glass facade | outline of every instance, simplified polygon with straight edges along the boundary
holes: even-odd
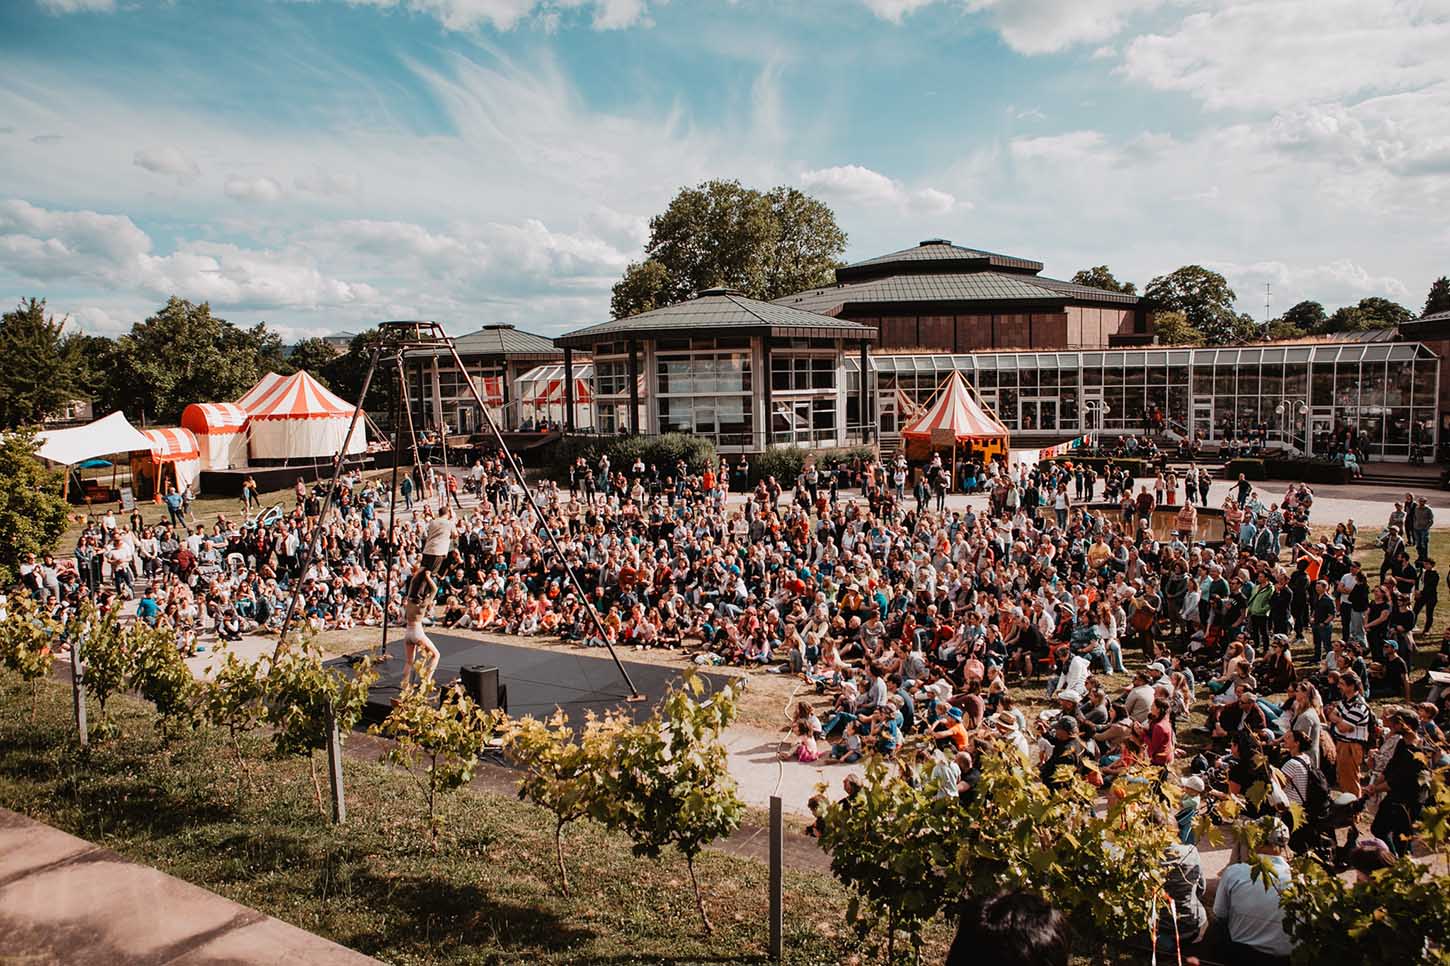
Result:
[[[710,436],[724,447],[750,447],[752,440],[754,421],[754,387],[752,379],[752,350],[749,338],[661,339],[655,345],[655,368],[657,396],[657,433],[681,432]]]
[[[1139,432],[1155,413],[1161,413],[1167,427],[1180,435],[1199,433],[1208,440],[1225,440],[1259,431],[1310,452],[1323,451],[1337,428],[1358,428],[1372,457],[1408,457],[1412,434],[1427,446],[1434,438],[1440,360],[1427,348],[1416,343],[1357,343],[1224,348],[979,354],[873,355],[881,433],[888,438],[899,432],[903,410],[928,401],[950,369],[958,369],[1009,428],[1021,432]]]

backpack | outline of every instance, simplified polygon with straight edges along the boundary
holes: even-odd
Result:
[[[1311,761],[1306,754],[1303,759],[1306,767],[1305,809],[1307,818],[1312,821],[1325,816],[1328,812],[1329,806],[1330,784],[1322,768],[1314,767]]]

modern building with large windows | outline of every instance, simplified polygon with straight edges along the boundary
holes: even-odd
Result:
[[[456,433],[474,433],[484,429],[484,420],[466,380],[474,382],[492,415],[505,431],[516,429],[527,418],[520,412],[524,394],[518,385],[520,378],[540,365],[561,362],[564,354],[549,338],[518,329],[508,324],[489,324],[455,339],[455,346],[467,372],[459,372],[450,355],[439,349],[432,361],[412,360],[409,371],[409,398],[416,428],[436,428],[441,423]]]
[[[757,452],[769,445],[843,446],[873,436],[874,422],[861,420],[864,393],[848,398],[846,371],[848,357],[860,367],[877,335],[873,327],[755,300],[729,289],[712,289],[682,303],[570,332],[555,341],[564,349],[564,386],[575,385],[573,352],[584,349],[592,355],[593,426],[600,432],[690,433],[710,437],[723,452]]]
[[[1421,343],[1388,341],[1394,332],[1381,330],[1360,341],[1267,344],[1218,348],[1147,348],[1118,351],[949,354],[879,354],[869,357],[869,391],[874,398],[882,444],[895,442],[909,406],[925,404],[952,368],[960,371],[1018,439],[1031,444],[1095,431],[1110,436],[1140,432],[1153,410],[1161,410],[1169,430],[1218,442],[1259,430],[1309,453],[1323,452],[1336,427],[1358,427],[1370,456],[1379,459],[1408,459],[1412,439],[1426,446],[1433,441],[1437,417],[1440,359]],[[859,365],[848,361],[848,392],[859,380]]]

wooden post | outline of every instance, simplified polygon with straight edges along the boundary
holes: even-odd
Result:
[[[574,402],[574,393],[573,350],[567,347],[563,349],[564,355],[564,423],[566,433],[573,433],[575,429]]]
[[[783,828],[782,799],[778,796],[770,796],[769,857],[769,954],[772,961],[781,962],[783,954]]]
[[[78,741],[81,748],[88,747],[88,733],[83,672],[82,641],[85,631],[81,631],[71,643],[71,649],[73,692]]]
[[[333,824],[344,824],[346,820],[346,808],[342,766],[342,753],[341,740],[333,707],[329,702],[326,715],[328,766],[332,803]]]

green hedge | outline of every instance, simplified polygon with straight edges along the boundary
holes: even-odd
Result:
[[[579,456],[583,456],[591,469],[596,469],[600,455],[607,453],[612,471],[628,470],[638,456],[645,464],[658,466],[662,474],[673,475],[676,463],[683,458],[691,473],[700,473],[707,467],[718,466],[719,459],[713,442],[706,437],[675,433],[656,436],[629,435],[617,436],[565,436],[556,446],[550,474],[561,483],[567,480],[569,467]]]
[[[791,445],[770,447],[750,460],[749,486],[753,487],[765,478],[773,476],[782,487],[789,489],[803,470],[808,459],[814,458],[818,469],[829,470],[843,464],[848,464],[855,459],[873,460],[877,458],[876,450],[870,446],[860,446],[831,449],[814,449]],[[732,469],[736,464],[738,459],[731,462]]]

